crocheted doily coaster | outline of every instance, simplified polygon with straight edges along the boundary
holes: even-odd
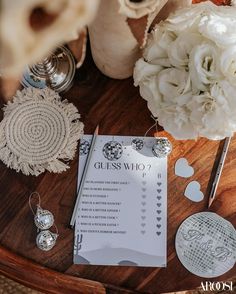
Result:
[[[59,95],[49,88],[41,89],[28,88],[17,92],[13,98],[13,102],[9,102],[4,108],[4,117],[0,125],[0,159],[10,168],[27,175],[33,175],[37,176],[45,171],[60,173],[68,169],[69,165],[65,162],[72,159],[76,153],[77,143],[83,133],[83,124],[79,120],[80,116],[76,107],[66,100],[62,101]]]

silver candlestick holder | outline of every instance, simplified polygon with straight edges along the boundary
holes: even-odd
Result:
[[[57,92],[63,92],[67,90],[71,87],[72,83],[75,73],[76,67],[74,58],[72,54],[69,49],[64,46],[60,46],[48,57],[37,63],[32,66],[28,66],[23,73],[23,77],[21,82],[24,87],[29,87],[29,86],[42,89],[42,88],[49,87]]]

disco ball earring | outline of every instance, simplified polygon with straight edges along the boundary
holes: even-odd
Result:
[[[56,226],[54,223],[54,217],[52,213],[50,211],[42,209],[40,205],[40,196],[38,192],[34,192],[30,195],[29,200],[29,205],[32,212],[34,216],[34,222],[36,226],[40,232],[37,236],[36,241],[37,247],[42,250],[47,251],[53,248],[56,242],[56,240],[58,236],[58,231]],[[31,204],[33,196],[36,196],[38,202],[36,206],[37,207],[36,212],[33,209]],[[54,226],[56,230],[56,233],[53,233],[48,229]]]
[[[159,158],[163,158],[169,155],[172,151],[172,145],[168,139],[163,137],[156,137],[156,142],[153,146],[152,149],[152,151],[155,156]]]
[[[55,246],[56,242],[57,239],[59,235],[58,234],[57,228],[54,224],[54,226],[56,229],[56,233],[54,233],[48,230],[44,230],[39,233],[36,238],[36,243],[38,248],[44,251],[48,251],[52,249]]]
[[[40,205],[40,196],[38,192],[34,192],[30,195],[29,200],[29,205],[33,214],[34,214],[34,222],[37,228],[41,230],[46,230],[50,228],[54,223],[54,217],[52,213],[50,211],[42,209]],[[36,213],[34,211],[31,204],[32,198],[33,196],[37,196],[38,200],[37,208]]]
[[[146,137],[149,131],[155,127],[156,129],[154,136],[156,138],[156,142],[152,145],[152,152],[154,155],[155,156],[159,158],[164,158],[168,156],[172,151],[172,145],[168,138],[162,137],[158,137],[158,130],[157,126],[158,122],[156,118],[152,116],[151,116],[152,118],[155,122],[155,124],[150,127],[145,134],[144,137]]]

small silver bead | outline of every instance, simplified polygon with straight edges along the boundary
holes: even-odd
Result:
[[[54,218],[53,214],[49,211],[48,210],[44,210],[40,207],[37,207],[37,211],[35,216],[34,219],[35,224],[38,228],[42,230],[46,230],[50,228],[53,224],[54,222]]]
[[[166,138],[157,138],[156,141],[157,142],[153,145],[152,150],[154,155],[159,158],[163,158],[167,156],[171,153],[172,149],[172,145],[168,139]]]
[[[37,235],[36,242],[38,248],[44,251],[48,251],[52,249],[55,246],[58,235],[58,234],[53,233],[48,230],[44,230],[46,231],[42,231]]]

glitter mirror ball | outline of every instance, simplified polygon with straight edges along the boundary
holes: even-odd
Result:
[[[89,153],[90,147],[90,143],[86,140],[82,139],[80,142],[80,144],[79,151],[80,155],[84,156],[82,155],[87,155]]]
[[[166,138],[156,138],[156,142],[153,146],[152,149],[153,153],[156,157],[161,158],[168,156],[172,151],[172,145],[168,139]]]
[[[132,140],[131,144],[132,148],[138,151],[142,150],[142,149],[144,145],[144,143],[142,139],[136,138]]]
[[[48,230],[44,230],[46,231],[42,231],[37,235],[36,242],[38,248],[44,251],[48,251],[52,249],[56,243],[56,240],[58,236],[58,234],[53,233]]]
[[[46,230],[50,228],[53,224],[54,223],[54,219],[53,215],[50,211],[46,210],[44,210],[40,207],[38,207],[37,210],[36,214],[34,218],[35,225],[40,229],[42,230]]]
[[[103,154],[105,158],[111,161],[113,161],[117,160],[122,156],[123,150],[122,145],[119,143],[115,141],[110,141],[106,143],[103,148]]]

